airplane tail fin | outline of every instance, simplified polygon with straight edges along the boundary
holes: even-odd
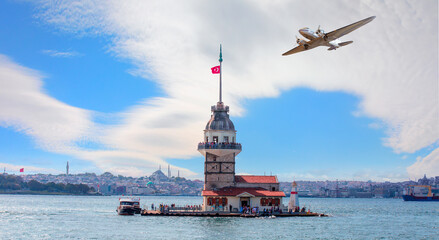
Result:
[[[353,43],[353,41],[345,41],[347,42],[342,42],[338,44],[340,47],[345,46],[349,44]]]

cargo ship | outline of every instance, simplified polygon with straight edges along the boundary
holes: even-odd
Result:
[[[405,191],[404,195],[402,196],[405,202],[406,201],[439,201],[439,189],[437,188],[432,188],[432,186],[428,185],[410,185]]]

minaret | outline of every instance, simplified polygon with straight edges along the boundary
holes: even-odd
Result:
[[[292,187],[289,203],[288,206],[288,211],[295,211],[293,210],[297,207],[299,207],[299,202],[297,188],[297,183],[294,181],[293,180]]]
[[[66,174],[68,177],[69,173],[69,163],[67,160],[66,169]]]
[[[204,190],[213,190],[221,188],[234,186],[235,182],[235,158],[241,151],[241,145],[236,142],[236,131],[233,123],[229,118],[229,107],[224,105],[222,101],[222,50],[220,45],[220,52],[219,59],[220,67],[219,102],[211,108],[212,115],[205,128],[204,133],[204,141],[198,145],[198,151],[205,156],[205,166],[204,170],[205,178]]]
[[[168,163],[168,178],[171,178],[171,173],[170,166]]]

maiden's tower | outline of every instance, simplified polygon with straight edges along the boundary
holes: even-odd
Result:
[[[294,181],[293,188],[288,206],[284,205],[282,200],[285,195],[285,193],[279,189],[279,183],[276,176],[248,175],[235,175],[235,158],[242,150],[242,146],[237,139],[237,132],[234,125],[229,116],[229,107],[224,104],[222,100],[222,52],[220,46],[219,66],[212,68],[212,73],[219,74],[219,100],[215,105],[211,107],[211,116],[205,127],[202,141],[198,145],[198,150],[204,157],[204,186],[202,191],[203,201],[202,206],[191,206],[179,207],[174,204],[167,205],[161,203],[159,210],[152,208],[143,210],[141,215],[170,216],[195,216],[206,217],[210,216],[231,217],[255,217],[268,215],[282,217],[305,216],[325,216],[327,215],[317,213],[305,212],[305,207],[299,212],[299,203],[297,193],[297,186]]]
[[[242,150],[242,146],[237,140],[237,135],[234,124],[230,119],[229,112],[229,107],[222,102],[222,51],[220,47],[219,66],[212,68],[212,73],[219,73],[220,84],[219,91],[219,101],[211,109],[212,114],[204,130],[203,142],[199,143],[198,150],[205,158],[204,163],[204,188],[202,192],[203,200],[203,211],[224,211],[235,212],[240,211],[245,208],[252,209],[256,209],[259,211],[285,208],[282,203],[282,198],[286,196],[279,188],[279,183],[276,176],[242,175],[235,175],[235,158]]]

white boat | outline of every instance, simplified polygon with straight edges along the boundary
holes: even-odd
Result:
[[[117,210],[116,210],[119,215],[129,215],[140,214],[141,210],[140,205],[140,199],[138,198],[119,198],[120,205],[118,206]]]

